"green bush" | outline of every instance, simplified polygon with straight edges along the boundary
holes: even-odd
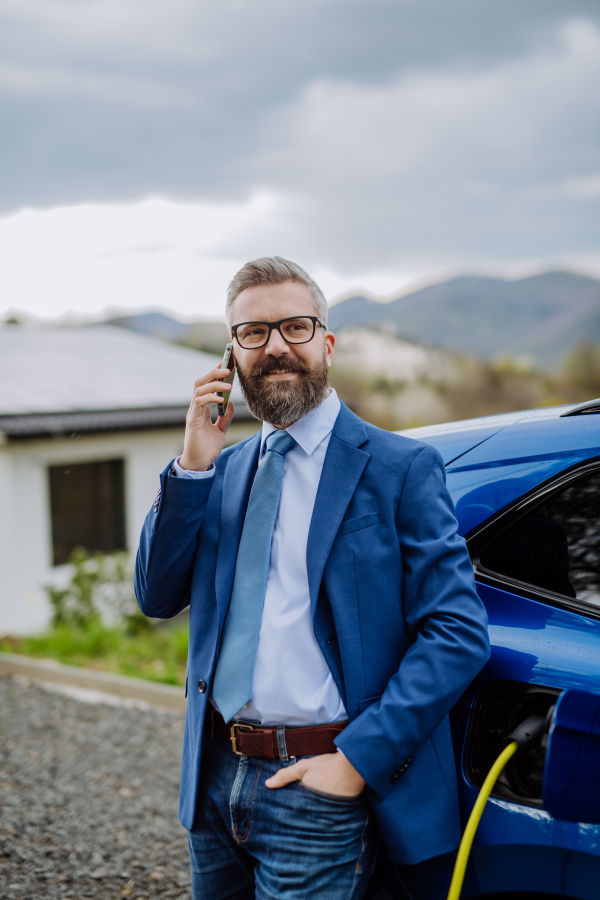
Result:
[[[133,589],[133,575],[128,554],[92,555],[80,548],[73,552],[71,559],[72,575],[66,588],[45,587],[53,611],[50,629],[43,634],[22,638],[6,637],[0,640],[0,650],[52,658],[64,663],[77,665],[174,684],[184,684],[188,649],[188,624],[160,625],[143,615],[137,606]]]
[[[0,638],[0,650],[54,659],[60,662],[167,683],[181,685],[185,683],[188,643],[188,626],[158,627],[133,635],[123,626],[107,626],[95,620],[83,629],[60,625],[43,634],[21,638]]]
[[[72,568],[71,578],[67,587],[61,589],[49,584],[45,588],[53,610],[51,627],[68,626],[79,628],[84,628],[101,619],[118,620],[142,615],[137,607],[133,587],[133,573],[128,552],[124,552],[107,555],[99,553],[89,555],[84,548],[76,548],[72,553],[69,561]]]

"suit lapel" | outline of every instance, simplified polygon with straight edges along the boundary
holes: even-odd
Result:
[[[261,436],[261,431],[242,447],[238,453],[232,454],[228,462],[224,475],[221,510],[221,518],[215,587],[221,627],[222,626],[230,598],[239,544],[245,515],[255,472],[257,467]]]
[[[313,615],[326,562],[343,518],[365,467],[370,457],[370,453],[358,448],[369,441],[363,422],[342,404],[331,436],[322,471],[310,526],[307,547],[307,566],[311,604]]]

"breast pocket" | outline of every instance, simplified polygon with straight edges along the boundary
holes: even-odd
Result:
[[[338,532],[338,536],[345,535],[374,526],[379,524],[379,516],[378,512],[371,512],[363,515],[348,519],[343,521]]]

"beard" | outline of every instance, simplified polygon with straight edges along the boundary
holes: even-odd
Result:
[[[254,417],[280,428],[298,420],[320,405],[329,393],[327,360],[325,347],[321,360],[311,366],[303,361],[293,357],[283,356],[278,358],[268,357],[249,370],[242,370],[238,365],[238,377],[248,408]],[[293,381],[266,381],[265,376],[278,371],[298,372],[298,378]]]

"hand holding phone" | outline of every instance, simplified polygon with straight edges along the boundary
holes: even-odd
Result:
[[[233,342],[229,342],[226,346],[223,357],[222,368],[230,369],[230,374],[221,380],[232,385],[235,377],[235,360],[233,350]],[[231,390],[225,396],[223,392],[217,392],[217,395],[223,399],[218,405],[218,414],[222,417],[226,415],[227,410],[230,400]]]
[[[182,468],[192,471],[206,471],[222,451],[225,441],[225,436],[233,415],[233,404],[229,405],[229,390],[222,390],[233,382],[235,362],[231,353],[226,353],[227,377],[220,362],[210,371],[196,379],[192,398],[186,418],[186,428],[184,442],[184,450],[180,460]],[[217,402],[221,414],[213,424],[211,415],[211,406]]]

